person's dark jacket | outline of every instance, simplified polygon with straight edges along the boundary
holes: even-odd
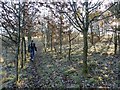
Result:
[[[36,47],[35,43],[31,42],[33,43],[29,44],[28,48],[28,52],[31,52],[29,51],[33,50],[37,51],[37,47]]]

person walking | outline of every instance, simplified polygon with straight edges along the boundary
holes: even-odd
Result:
[[[30,52],[30,60],[33,61],[34,60],[35,52],[36,50],[37,52],[37,48],[33,40],[31,40],[31,42],[28,47],[28,52]]]

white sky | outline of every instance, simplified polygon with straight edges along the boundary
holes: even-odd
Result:
[[[72,1],[70,2],[74,1],[79,2],[80,1],[84,2],[82,1],[87,1],[85,0],[20,0],[22,3],[24,1],[28,1],[41,2],[57,2],[66,1],[64,2]],[[111,3],[109,2],[114,2],[114,0],[88,0],[88,2],[90,2],[94,3],[98,1],[104,1],[103,6],[106,4]],[[18,0],[2,0],[0,1],[8,2],[12,1],[12,2],[16,1],[20,1]],[[43,13],[46,12],[45,9]],[[104,9],[104,7],[100,8],[103,9]]]
[[[47,2],[45,1],[50,2],[55,2],[58,1],[56,2],[61,1],[59,2],[63,1],[67,2],[68,1],[73,1],[71,0],[20,0],[21,2],[24,1],[29,1],[42,2]],[[105,1],[103,2],[107,3],[115,1],[120,1],[118,0],[89,0],[88,1],[94,2],[101,1]],[[17,0],[0,0],[5,2],[10,1],[19,1]],[[83,0],[72,0],[75,1],[85,1]]]

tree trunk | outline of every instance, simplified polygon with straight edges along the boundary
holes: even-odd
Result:
[[[85,73],[88,73],[88,69],[87,60],[88,46],[87,35],[87,31],[84,30],[83,33],[83,39],[84,43],[83,52],[83,60],[84,68],[83,68]]]
[[[19,54],[19,44],[18,47],[16,54],[16,83],[18,80],[18,66]]]
[[[26,48],[26,44],[25,37],[23,38],[24,48],[24,60],[26,63],[26,57],[27,53]]]
[[[114,38],[114,54],[117,54],[117,33],[115,29]]]
[[[60,37],[60,55],[62,52],[62,31],[60,27],[60,35],[59,33]]]
[[[119,56],[120,54],[120,33],[118,33],[118,39],[119,51]]]
[[[21,31],[20,24],[20,18],[21,20],[20,15],[20,1],[19,3],[19,15],[18,19],[19,23],[18,30],[18,44],[17,42],[18,46],[17,44],[17,49],[16,62],[16,82],[17,82],[19,78],[18,77],[19,68],[18,65],[19,58],[20,46],[20,29]]]
[[[62,15],[60,18],[60,23],[61,21],[60,26],[59,36],[60,40],[60,54],[62,54]]]
[[[24,60],[23,56],[24,58],[23,47],[23,38],[22,36],[21,47],[21,68],[23,68],[23,58]]]
[[[71,36],[71,32],[69,32],[69,62],[71,59],[71,38],[70,40]]]
[[[26,45],[25,36],[26,32],[22,32],[23,34],[22,43],[23,41],[23,49],[24,55],[23,59],[25,62],[22,63],[25,63],[26,61],[26,57],[27,52],[26,49]],[[22,7],[24,8],[23,15],[23,24],[24,30],[27,30],[25,23],[25,18],[28,18],[26,16],[27,12],[25,12],[25,7]],[[31,39],[30,34],[30,30],[28,33],[28,46],[29,44]],[[24,5],[25,6],[25,2]],[[22,29],[22,31],[23,31],[23,30]],[[25,34],[24,35],[24,33],[25,33]]]
[[[118,87],[120,87],[120,62],[118,65],[119,70],[118,68],[118,78],[119,84],[118,82]],[[120,31],[118,34],[118,39],[119,51],[119,58],[120,56]]]
[[[44,41],[45,39],[44,44],[44,49],[46,53],[47,50],[47,33],[45,29],[45,32]]]
[[[85,15],[84,20],[83,33],[83,40],[84,44],[83,51],[83,66],[84,64],[83,68],[84,74],[87,74],[88,72],[87,57],[88,49],[88,43],[87,39],[88,33],[87,35],[88,31],[89,22],[88,9],[88,0],[85,1],[87,2],[84,2],[85,6],[84,9]]]
[[[51,52],[53,49],[53,44],[52,46],[53,42],[53,41],[52,37],[53,39],[52,34],[51,32]]]

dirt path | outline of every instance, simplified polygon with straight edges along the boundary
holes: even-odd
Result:
[[[42,53],[41,46],[39,42],[35,41],[36,42],[37,50],[36,55],[35,53],[35,58],[33,62],[31,61],[29,62],[28,67],[26,71],[27,71],[27,76],[28,76],[26,81],[25,82],[24,86],[22,87],[30,87],[34,88],[41,87],[40,85],[42,85],[40,83],[41,79],[40,74],[38,68],[38,67],[40,64],[41,59],[42,55]]]

